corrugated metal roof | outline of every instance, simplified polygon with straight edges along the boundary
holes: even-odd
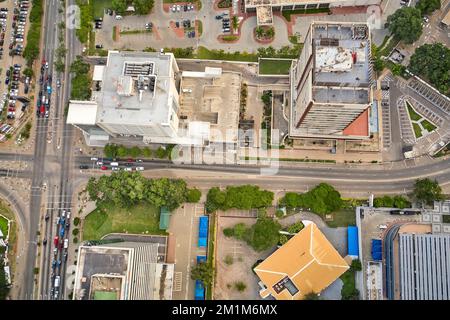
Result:
[[[400,295],[402,300],[450,300],[450,235],[436,234],[400,234],[399,242],[400,280]]]
[[[348,235],[347,233],[348,239],[348,255],[358,257],[359,255],[358,235],[358,228],[355,226],[349,226],[348,229]]]

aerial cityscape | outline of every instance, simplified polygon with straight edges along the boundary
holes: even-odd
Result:
[[[131,0],[0,0],[0,300],[209,300],[251,303],[244,313],[263,314],[271,310],[256,303],[284,300],[450,300],[450,0]],[[197,315],[181,305],[171,313]],[[209,311],[199,306],[200,318]]]

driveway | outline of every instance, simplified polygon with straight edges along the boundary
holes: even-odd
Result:
[[[308,212],[301,212],[286,217],[279,220],[279,222],[284,228],[299,221],[305,220],[309,220],[315,223],[325,236],[339,253],[344,258],[347,254],[347,228],[345,227],[332,228],[327,226],[325,222],[318,215]]]

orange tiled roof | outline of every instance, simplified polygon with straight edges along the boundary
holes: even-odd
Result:
[[[312,292],[319,293],[333,282],[347,270],[349,266],[314,223],[311,222],[301,231],[254,269],[256,273],[274,297],[281,300],[302,299],[304,295]],[[274,285],[287,276],[299,291],[292,296],[286,288],[277,293],[274,287]]]

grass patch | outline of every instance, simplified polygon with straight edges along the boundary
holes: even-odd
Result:
[[[120,34],[123,35],[131,35],[135,34],[150,33],[153,31],[149,30],[127,30],[125,31],[121,31]]]
[[[356,225],[355,209],[346,208],[338,211],[334,212],[331,214],[333,217],[333,221],[325,221],[325,218],[324,220],[328,226],[333,228],[340,227],[346,227],[350,225]]]
[[[117,26],[113,26],[112,35],[112,37],[113,41],[117,41]]]
[[[197,26],[198,26],[197,29],[197,34],[198,32],[197,36],[199,37],[201,36],[203,32],[203,28],[202,21],[200,20],[196,20]]]
[[[221,50],[210,50],[203,46],[199,46],[196,55],[195,53],[195,58],[199,59],[220,60],[234,61],[238,61],[257,62],[258,60],[258,55],[245,52],[240,52],[228,53]]]
[[[343,286],[341,291],[342,299],[343,300],[353,300],[351,298],[357,290],[355,284],[355,271],[351,269],[348,269],[340,278],[343,282]]]
[[[288,37],[289,41],[293,44],[297,44],[298,42],[298,37],[295,35],[290,36]]]
[[[188,1],[192,4],[196,5],[197,12],[198,11],[200,11],[202,7],[202,5],[201,0],[195,0],[191,1]],[[181,2],[181,0],[163,0],[163,3],[168,4],[173,4]],[[181,8],[181,12],[183,12],[183,5]]]
[[[111,205],[103,205],[94,210],[85,218],[83,228],[83,240],[99,240],[103,236],[110,233],[122,233],[139,234],[143,233],[154,234],[167,234],[163,230],[159,230],[159,209],[153,206],[146,204],[140,204],[130,208],[122,208]]]
[[[443,223],[450,223],[450,215],[444,215],[442,216],[443,220]]]
[[[240,37],[233,35],[225,35],[227,36],[223,36],[222,39],[224,41],[228,41],[230,42],[235,41]]]
[[[289,73],[292,61],[290,60],[277,60],[261,59],[259,63],[259,73],[262,74],[268,74],[273,75],[271,74],[282,75],[289,75]]]
[[[92,3],[91,7],[92,9],[92,15],[94,19],[97,18],[102,18],[104,14],[104,10],[108,8],[112,9],[112,0],[93,0]]]
[[[421,127],[416,123],[412,123],[414,131],[416,138],[420,138],[422,136]]]
[[[6,239],[8,235],[8,220],[5,218],[1,216],[0,217],[0,230],[2,233],[4,237],[4,239]]]
[[[418,121],[423,118],[421,117],[418,113],[417,114],[411,105],[410,106],[409,102],[406,102],[407,107],[409,115],[411,119],[411,120]]]
[[[215,259],[214,254],[215,250],[214,245],[215,247],[215,228],[216,222],[215,224],[216,214],[212,212],[209,216],[210,224],[209,223],[208,247],[207,260],[208,264],[209,264],[213,266],[216,264],[214,263]],[[214,285],[215,281],[215,271],[213,275],[213,280],[211,285],[205,288],[206,292],[205,297],[206,295],[206,300],[212,300],[212,289]]]
[[[432,123],[425,119],[424,118],[421,122],[421,125],[429,132],[431,132],[436,129],[436,126],[432,124]]]
[[[291,10],[283,11],[282,14],[286,19],[287,21],[291,21],[291,15],[302,14],[311,14],[322,13],[326,13],[330,12],[330,9],[328,8],[317,8],[313,9],[303,9]]]

